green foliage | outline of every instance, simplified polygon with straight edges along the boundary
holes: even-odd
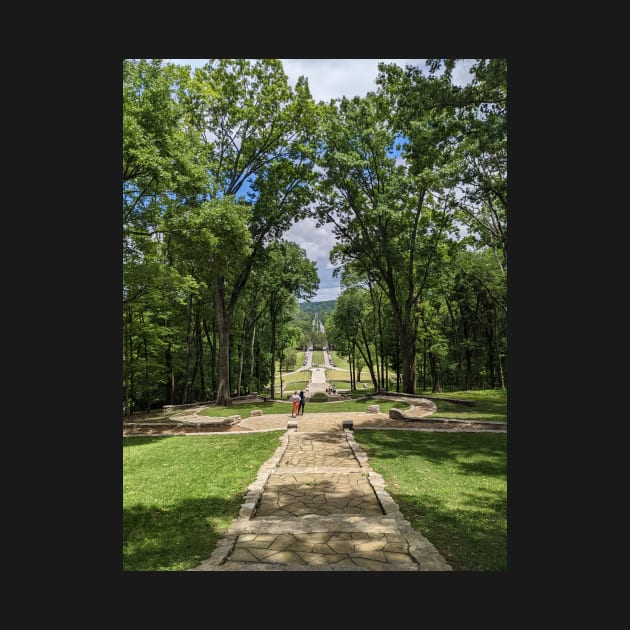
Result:
[[[218,397],[226,403],[230,394],[262,389],[274,381],[272,370],[278,356],[292,363],[292,349],[330,344],[343,356],[356,378],[374,374],[380,385],[400,375],[404,389],[431,384],[447,390],[506,386],[507,358],[507,60],[474,59],[471,84],[461,87],[451,84],[456,59],[429,59],[427,76],[418,68],[379,65],[378,91],[365,97],[315,104],[304,77],[292,88],[279,60],[212,59],[198,70],[143,59],[123,61],[123,404],[128,409]],[[331,252],[331,261],[338,267],[347,301],[309,302],[319,285],[315,266],[298,246],[281,241],[289,226],[307,216],[331,225],[339,243]],[[326,336],[314,324],[314,315],[326,325]],[[403,151],[399,160],[392,155],[396,145]],[[252,191],[245,200],[245,185]]]
[[[297,351],[293,348],[289,347],[284,351],[283,368],[286,370],[294,370],[297,366]]]
[[[327,401],[327,397],[325,393],[323,392],[316,392],[310,397],[310,402],[318,403],[319,402],[325,402]],[[309,410],[310,412],[310,408],[309,406]]]

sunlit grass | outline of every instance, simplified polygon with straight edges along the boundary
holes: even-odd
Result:
[[[371,468],[382,475],[386,482],[386,489],[399,506],[404,517],[433,544],[455,570],[466,571],[503,571],[507,569],[507,435],[503,433],[436,433],[405,431],[373,431],[356,429],[354,433],[357,443],[367,452]]]
[[[136,437],[123,439],[123,571],[178,571],[193,567],[208,558],[238,512],[246,489],[255,479],[261,465],[272,455],[279,444],[280,431],[242,435],[220,435],[188,437]]]
[[[313,350],[312,353],[312,366],[314,367],[318,365],[321,367],[325,366],[324,365],[324,358],[323,351]]]

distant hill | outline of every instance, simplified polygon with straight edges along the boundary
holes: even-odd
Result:
[[[306,303],[308,302],[300,303],[299,305],[302,312],[310,314],[318,313],[321,321],[334,309],[336,304],[336,300],[329,300],[327,301],[314,302]]]

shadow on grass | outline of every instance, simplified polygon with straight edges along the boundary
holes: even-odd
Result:
[[[378,448],[378,457],[382,459],[394,459],[411,456],[421,456],[433,464],[442,465],[447,461],[456,466],[458,472],[469,475],[493,476],[506,474],[505,463],[507,443],[507,433],[464,432],[450,433],[442,432],[438,433],[422,432],[390,431],[384,430],[376,432],[367,431],[363,432],[357,427],[356,436],[366,443],[364,448],[369,457]]]
[[[438,410],[432,415],[438,417],[462,417],[471,419],[482,416],[484,420],[488,421],[507,422],[507,413],[505,400],[489,398],[477,399],[474,407],[466,407],[460,404],[440,400],[436,397],[432,399]]]
[[[226,528],[218,531],[212,521],[229,524],[240,508],[241,495],[229,500],[216,499],[211,497],[202,499],[188,499],[170,506],[149,506],[139,505],[123,510],[123,571],[155,571],[184,570],[196,566],[211,555],[218,541],[224,534]]]
[[[507,542],[505,497],[503,493],[495,492],[483,499],[477,495],[468,495],[467,510],[460,507],[448,507],[447,502],[433,496],[429,499],[423,495],[421,502],[418,497],[405,494],[396,494],[395,499],[406,519],[437,548],[455,571],[503,571],[507,569]]]
[[[387,489],[413,527],[430,540],[455,570],[474,571],[502,571],[507,569],[507,497],[506,484],[507,438],[505,434],[467,433],[449,434],[393,432],[383,431],[375,432],[356,429],[355,434],[358,443],[371,460],[370,465],[381,472],[387,483]],[[424,469],[418,463],[418,457],[430,464]]]
[[[272,453],[276,448],[280,431],[250,435],[246,434],[237,439],[197,437],[149,436],[125,438],[123,444],[124,469],[128,475],[126,480],[123,472],[124,493],[123,504],[123,571],[182,571],[194,567],[209,557],[239,511],[244,496],[267,452]],[[139,450],[138,455],[134,457],[134,450]]]

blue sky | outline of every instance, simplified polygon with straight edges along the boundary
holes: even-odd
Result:
[[[420,66],[426,74],[425,59],[281,59],[290,84],[294,87],[299,76],[307,77],[312,96],[317,101],[328,101],[334,98],[364,96],[371,91],[376,91],[375,79],[378,73],[378,63],[382,62],[398,64],[402,67],[409,65]],[[340,293],[340,280],[332,277],[333,267],[329,261],[329,253],[335,242],[331,226],[315,227],[315,221],[311,219],[304,219],[293,225],[289,231],[285,233],[284,238],[294,242],[304,249],[308,258],[316,263],[320,282],[319,291],[312,301],[336,300]],[[472,62],[468,61],[457,64],[453,74],[454,83],[465,84],[471,76],[467,73]],[[206,59],[170,59],[164,61],[189,65],[193,68],[204,66]]]

